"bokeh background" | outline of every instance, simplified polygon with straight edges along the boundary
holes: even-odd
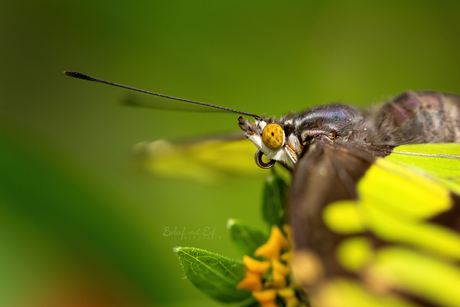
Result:
[[[76,70],[101,78],[175,96],[213,103],[258,114],[276,115],[318,104],[339,101],[365,105],[387,99],[405,90],[431,90],[460,93],[460,2],[455,1],[164,1],[2,1],[0,6],[0,306],[218,306],[184,280],[173,246],[195,246],[232,257],[237,257],[228,240],[225,226],[228,218],[244,219],[263,229],[259,208],[265,171],[250,175],[232,175],[208,182],[146,174],[138,170],[131,151],[135,143],[160,139],[181,139],[237,130],[237,116],[230,114],[189,113],[124,107],[119,103],[126,94],[124,90],[64,77],[62,70]],[[215,231],[213,239],[175,235],[165,236],[165,229],[203,232],[206,226]]]

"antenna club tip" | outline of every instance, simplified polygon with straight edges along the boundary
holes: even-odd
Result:
[[[76,78],[86,80],[90,80],[90,82],[93,78],[89,76],[78,72],[70,71],[63,71],[64,74],[68,76]]]

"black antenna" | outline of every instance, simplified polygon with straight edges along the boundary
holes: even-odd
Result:
[[[256,119],[260,119],[260,117],[256,115],[249,113],[229,108],[211,104],[196,101],[185,99],[175,97],[157,93],[136,88],[115,83],[95,78],[78,72],[68,71],[64,71],[63,73],[68,76],[80,79],[97,82],[110,85],[135,91],[152,95],[158,96],[164,98],[176,100],[195,104],[214,108],[219,109],[226,111],[244,115],[250,116]]]

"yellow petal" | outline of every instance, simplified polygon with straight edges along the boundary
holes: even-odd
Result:
[[[258,256],[262,256],[268,259],[278,259],[282,249],[287,247],[289,243],[280,230],[276,225],[273,225],[272,228],[270,237],[266,243],[258,248],[255,252],[254,255]]]
[[[261,246],[255,251],[254,255],[258,256],[262,256],[268,259],[277,259],[279,256],[280,250],[278,246],[269,241],[267,243]]]
[[[245,278],[237,285],[237,289],[245,289],[253,291],[261,291],[262,289],[261,277],[260,274],[248,271],[247,270]]]
[[[274,289],[268,289],[270,290],[258,291],[253,291],[252,294],[255,299],[261,303],[263,302],[267,302],[274,301],[276,297],[276,290]]]
[[[281,231],[276,225],[273,225],[272,228],[271,233],[271,237],[273,237],[277,240],[279,245],[281,248],[285,248],[289,245],[289,241],[287,239]]]
[[[291,288],[282,288],[284,289],[279,289],[277,292],[278,295],[282,297],[286,304],[286,307],[295,307],[299,305],[299,301],[296,297],[295,295],[295,291]]]
[[[273,259],[272,264],[273,271],[275,271],[285,276],[289,274],[290,270],[291,269],[287,266],[283,264],[279,261],[278,260],[274,260]]]
[[[273,282],[272,283],[273,287],[278,288],[284,288],[286,285],[286,280],[285,275],[282,274],[276,271],[273,271],[272,274],[273,278]]]
[[[286,307],[295,307],[299,306],[299,300],[295,297],[291,298],[290,298],[286,300]]]
[[[267,271],[270,267],[270,262],[266,261],[259,261],[252,258],[246,255],[244,256],[243,257],[243,261],[248,271],[250,271],[256,273],[262,274]]]
[[[291,288],[287,287],[289,288],[285,288],[277,290],[278,295],[285,299],[292,298],[290,297],[295,297],[295,291]]]
[[[286,262],[290,268],[291,264],[292,252],[292,249],[291,249],[286,252],[282,254],[281,253],[280,259]]]

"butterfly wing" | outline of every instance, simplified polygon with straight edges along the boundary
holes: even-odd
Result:
[[[253,156],[255,151],[253,144],[241,133],[226,133],[182,141],[158,140],[154,142],[145,142],[137,144],[135,148],[141,168],[157,175],[178,178],[187,178],[204,182],[213,182],[217,179],[221,178],[224,174],[231,174],[251,176],[262,176],[266,174],[263,170],[254,166]]]
[[[299,162],[293,174],[290,199],[291,221],[294,233],[295,253],[293,269],[295,277],[312,296],[313,306],[460,306],[457,288],[460,284],[460,250],[459,219],[460,197],[452,191],[457,179],[458,161],[455,154],[460,152],[459,144],[439,145],[425,145],[425,150],[417,145],[398,147],[387,158],[379,158],[363,151],[334,144],[319,142]],[[449,146],[451,152],[433,156],[436,146]],[[424,167],[420,160],[434,158]]]
[[[445,144],[422,144],[398,146],[386,159],[411,169],[422,174],[427,175],[434,180],[446,186],[457,194],[460,194],[460,144],[454,143],[447,143]]]

